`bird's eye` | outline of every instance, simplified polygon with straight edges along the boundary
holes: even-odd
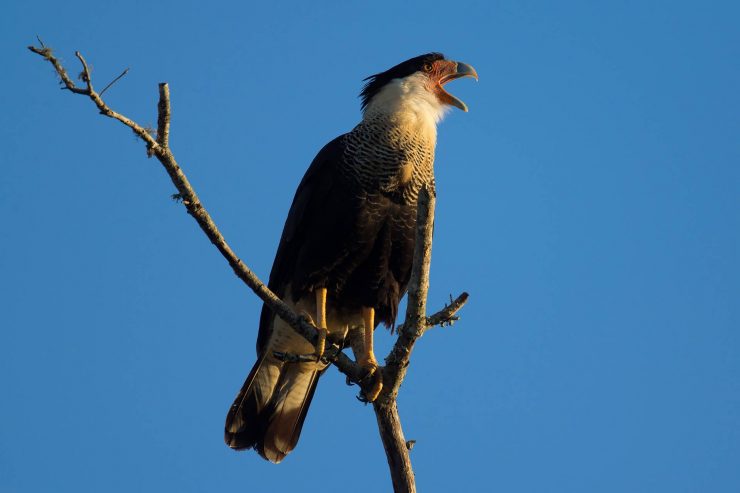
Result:
[[[423,66],[423,70],[427,73],[432,71],[432,65],[429,63],[425,63]]]

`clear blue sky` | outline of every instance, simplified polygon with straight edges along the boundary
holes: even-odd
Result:
[[[418,441],[412,453],[420,491],[573,492],[736,492],[740,490],[740,12],[737,2],[417,2],[343,2],[288,5],[186,2],[6,2],[0,16],[0,43],[3,59],[0,176],[3,240],[0,247],[0,492],[72,491],[388,491],[391,486],[372,411],[358,402],[334,369],[322,379],[297,450],[278,467],[222,443],[224,415],[253,362],[259,305],[170,194],[175,192],[162,169],[123,126],[98,116],[88,100],[59,91],[51,67],[24,48],[39,34],[77,74],[74,49],[87,55],[99,88],[129,66],[130,74],[105,94],[109,105],[144,124],[156,124],[157,82],[170,82],[173,108],[171,143],[178,159],[234,249],[259,274],[266,277],[294,189],[319,147],[358,122],[361,79],[412,56],[434,50],[477,67],[481,82],[457,81],[449,89],[469,104],[470,113],[452,112],[440,126],[436,169],[439,194],[429,304],[434,308],[464,289],[472,296],[453,329],[434,330],[418,344],[399,403],[407,437]],[[381,355],[392,341],[386,333],[378,334]]]

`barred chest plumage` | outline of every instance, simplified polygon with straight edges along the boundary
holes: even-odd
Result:
[[[345,135],[345,148],[341,170],[346,177],[359,184],[362,191],[370,194],[381,193],[403,204],[415,204],[420,190],[424,184],[434,185],[434,157],[436,142],[436,129],[411,115],[397,114],[386,114],[368,115],[350,132]]]

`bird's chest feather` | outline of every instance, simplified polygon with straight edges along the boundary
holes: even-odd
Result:
[[[379,118],[365,120],[348,135],[345,157],[347,171],[361,186],[364,191],[371,193],[378,192],[397,196],[404,202],[414,202],[422,185],[433,180],[433,166],[436,135],[434,129],[410,119],[388,118]]]

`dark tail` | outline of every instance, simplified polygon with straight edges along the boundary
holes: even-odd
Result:
[[[297,444],[304,421],[322,371],[311,363],[283,363],[263,356],[255,364],[228,413],[225,426],[225,441],[228,446],[237,450],[253,448],[264,458],[278,464]]]

